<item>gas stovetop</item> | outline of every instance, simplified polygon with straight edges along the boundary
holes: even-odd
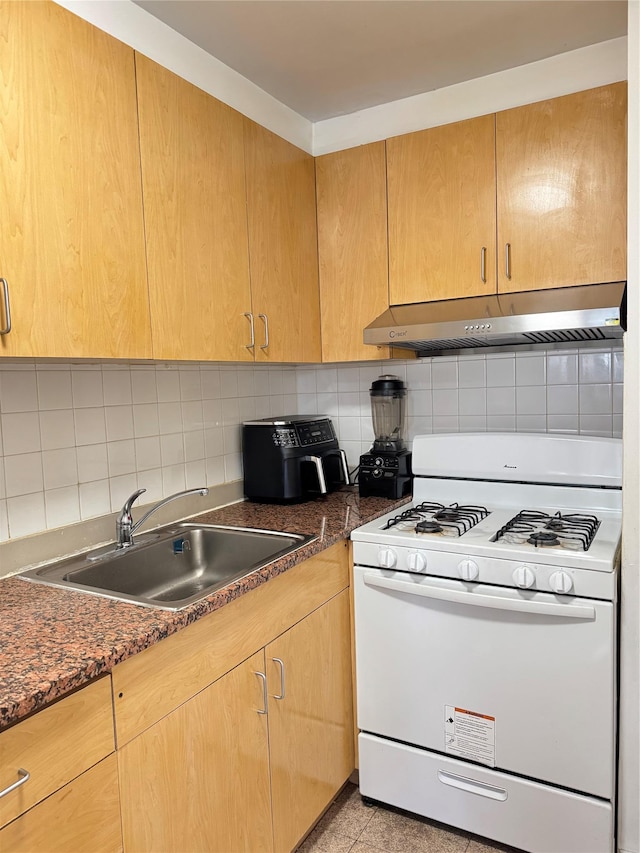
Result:
[[[614,597],[621,535],[621,498],[618,445],[615,440],[539,435],[483,435],[419,436],[414,442],[414,497],[412,503],[401,511],[395,510],[352,532],[355,563],[389,570],[411,572],[519,587],[525,589]]]

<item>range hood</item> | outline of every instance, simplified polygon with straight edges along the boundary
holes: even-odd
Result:
[[[391,307],[364,329],[364,344],[391,345],[416,351],[423,357],[490,347],[511,348],[557,345],[579,345],[610,339],[621,338],[626,326],[626,281],[505,294],[500,294],[395,306]]]

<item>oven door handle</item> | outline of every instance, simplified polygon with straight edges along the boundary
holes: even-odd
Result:
[[[596,612],[593,606],[513,599],[492,595],[486,595],[414,584],[391,578],[382,577],[372,573],[364,573],[364,581],[366,585],[413,595],[467,605],[494,609],[587,620],[595,620]]]

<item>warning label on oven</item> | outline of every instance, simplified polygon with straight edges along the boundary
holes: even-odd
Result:
[[[495,766],[495,717],[453,706],[445,705],[445,751],[450,754],[485,764],[489,766]]]

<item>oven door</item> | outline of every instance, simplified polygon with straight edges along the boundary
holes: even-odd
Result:
[[[358,717],[358,727],[365,732],[608,799],[613,796],[615,717],[615,609],[613,603],[470,583],[356,566],[354,591]]]

